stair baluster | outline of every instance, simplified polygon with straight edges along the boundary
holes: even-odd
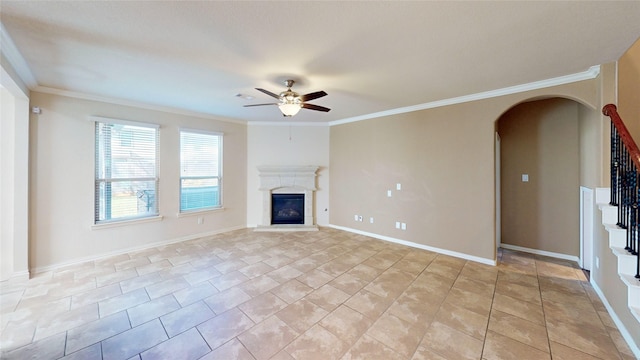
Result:
[[[635,278],[640,280],[640,238],[639,234],[640,220],[640,175],[638,171],[640,167],[640,151],[617,112],[616,106],[611,103],[603,107],[603,114],[610,117],[612,122],[611,129],[611,194],[610,205],[617,206],[618,210],[617,226],[626,230],[626,243],[625,250],[636,257],[636,271]]]

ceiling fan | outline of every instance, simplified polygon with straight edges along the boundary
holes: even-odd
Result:
[[[285,83],[287,90],[277,94],[261,88],[257,88],[255,89],[279,100],[278,103],[257,104],[245,105],[245,107],[272,105],[277,105],[285,117],[290,117],[296,115],[299,111],[302,108],[319,111],[326,112],[330,111],[330,109],[325,107],[307,103],[307,102],[327,95],[326,91],[319,91],[303,95],[301,95],[291,90],[291,88],[295,82],[294,80],[286,80]]]

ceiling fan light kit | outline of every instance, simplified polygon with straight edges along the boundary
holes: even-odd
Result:
[[[305,101],[316,99],[327,95],[325,91],[320,91],[303,95],[299,95],[298,93],[291,90],[291,88],[295,82],[294,80],[286,80],[285,83],[287,90],[277,94],[261,88],[256,88],[256,90],[260,91],[270,96],[279,100],[279,103],[259,104],[245,105],[245,107],[272,105],[277,105],[282,113],[284,117],[291,117],[297,114],[301,108],[304,108],[317,111],[327,112],[331,109],[324,107],[305,103]]]

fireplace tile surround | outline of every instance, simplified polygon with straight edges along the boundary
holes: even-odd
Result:
[[[316,186],[316,179],[318,166],[306,165],[301,166],[257,166],[260,179],[260,185],[259,190],[263,191],[263,206],[261,223],[256,227],[255,231],[317,231],[318,228],[315,222],[314,212],[315,206],[314,206]],[[304,224],[297,225],[291,224],[271,224],[272,210],[272,194],[304,194]]]

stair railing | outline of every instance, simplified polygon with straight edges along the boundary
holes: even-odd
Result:
[[[614,104],[608,104],[603,107],[603,115],[611,117],[611,187],[611,198],[610,205],[618,207],[618,216],[617,225],[626,230],[626,243],[625,250],[636,257],[636,271],[635,278],[640,279],[639,233],[640,217],[640,172],[640,151],[620,117]]]

